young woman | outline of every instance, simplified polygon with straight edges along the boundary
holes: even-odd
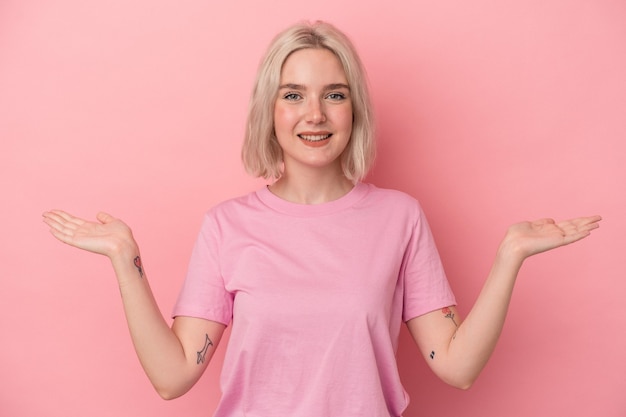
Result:
[[[218,205],[207,212],[191,258],[188,274],[174,310],[173,326],[169,327],[153,299],[137,245],[127,224],[105,213],[97,214],[97,222],[85,221],[57,209],[43,214],[52,234],[62,242],[109,257],[117,277],[132,338],[141,363],[154,387],[165,398],[175,398],[187,392],[204,372],[227,325],[233,325],[221,379],[223,395],[215,416],[401,416],[409,401],[399,379],[395,356],[401,323],[405,321],[425,360],[439,377],[455,387],[468,388],[478,376],[494,348],[502,328],[517,273],[526,257],[580,240],[598,226],[599,216],[575,219],[558,223],[548,219],[516,224],[508,228],[483,289],[466,319],[461,320],[427,223],[417,201],[402,192],[383,189],[361,182],[372,162],[375,148],[372,113],[363,68],[351,42],[331,25],[321,22],[293,26],[275,37],[262,63],[252,96],[243,153],[244,166],[251,174],[271,179],[270,186]]]

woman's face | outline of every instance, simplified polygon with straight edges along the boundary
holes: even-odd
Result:
[[[349,86],[342,66],[338,58],[329,49],[301,49],[291,54],[285,62],[281,72],[280,85],[274,111],[274,122],[275,134],[282,149],[286,173],[302,168],[333,169],[341,171],[341,163],[340,156],[349,142],[352,130],[353,112]]]

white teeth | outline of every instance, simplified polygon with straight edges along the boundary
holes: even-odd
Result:
[[[327,135],[299,135],[299,137],[305,140],[314,142],[319,141],[326,139],[332,135],[328,134],[325,134]]]

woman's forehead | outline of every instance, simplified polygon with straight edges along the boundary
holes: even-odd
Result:
[[[333,84],[348,84],[344,69],[341,62],[335,54],[327,49],[323,48],[308,48],[295,51],[285,60],[281,70],[280,84],[295,84],[299,85],[316,84],[326,85]]]

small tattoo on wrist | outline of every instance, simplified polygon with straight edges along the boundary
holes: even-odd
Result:
[[[434,359],[435,355],[435,351],[431,351],[430,355],[429,355],[431,359]]]
[[[140,256],[136,256],[134,259],[134,264],[136,268],[137,268],[141,278],[143,278],[144,274],[143,271],[142,264]]]

